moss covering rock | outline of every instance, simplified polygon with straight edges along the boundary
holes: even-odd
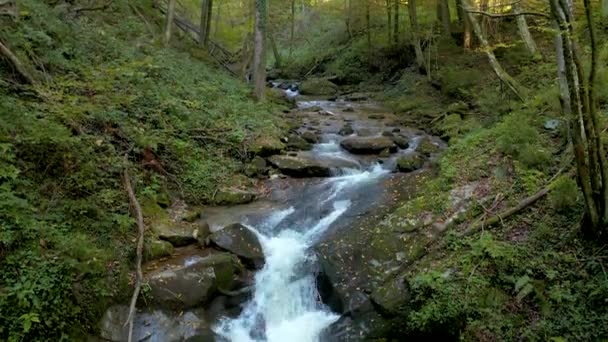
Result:
[[[304,95],[335,95],[338,91],[338,86],[330,81],[326,79],[318,78],[311,78],[313,79],[308,79],[303,82],[300,86],[300,93]]]
[[[420,153],[413,152],[415,153],[410,153],[401,157],[397,161],[397,170],[401,172],[411,172],[419,169],[423,167],[425,159]]]
[[[215,196],[213,200],[214,204],[219,205],[233,205],[246,204],[252,202],[257,197],[255,192],[239,189],[229,188],[225,188],[218,191]]]

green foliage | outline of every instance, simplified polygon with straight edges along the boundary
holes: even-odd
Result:
[[[479,84],[483,76],[478,69],[457,67],[447,67],[449,68],[442,69],[440,77],[441,89],[444,94],[457,98],[461,98],[465,99],[473,94],[470,93],[471,88]]]
[[[551,191],[549,195],[549,199],[551,204],[556,210],[561,211],[565,211],[569,210],[573,208],[577,205],[579,198],[579,190],[577,185],[575,181],[571,178],[567,176],[561,176],[553,183],[551,187]]]

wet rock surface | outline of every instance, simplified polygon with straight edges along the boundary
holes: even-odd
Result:
[[[249,264],[258,268],[262,266],[264,262],[264,256],[261,245],[255,233],[240,223],[234,223],[212,234],[209,238],[212,244],[220,248],[228,251],[238,256],[243,259]]]

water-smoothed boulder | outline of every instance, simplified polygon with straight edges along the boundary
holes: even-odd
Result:
[[[420,153],[415,152],[408,154],[398,158],[396,166],[398,171],[403,172],[411,172],[420,169],[424,165],[425,159]]]
[[[266,157],[277,154],[281,153],[285,148],[285,146],[278,138],[270,136],[260,136],[252,142],[249,147],[249,151],[254,155],[262,157]]]
[[[358,168],[358,165],[354,162],[345,159],[335,158],[316,158],[310,155],[298,154],[294,155],[286,155],[274,156],[269,159],[270,164],[271,164],[280,170],[283,174],[295,177],[328,177],[333,175],[334,170],[345,168]]]
[[[391,139],[399,148],[403,149],[407,149],[409,146],[409,139],[399,135],[393,135],[391,138]]]
[[[302,132],[301,136],[304,140],[311,144],[315,144],[319,142],[319,136],[316,134],[310,131],[307,131],[303,133]]]
[[[416,151],[422,154],[426,155],[430,155],[436,153],[440,150],[440,146],[434,142],[432,140],[430,137],[426,136],[426,137],[421,138],[418,142],[416,149]]]
[[[147,282],[149,286],[151,301],[163,308],[180,309],[185,309],[197,306],[208,302],[219,289],[231,289],[236,271],[235,261],[230,253],[216,253],[205,257],[195,256],[187,259],[183,264],[173,265],[152,272],[146,275]]]
[[[176,313],[159,310],[139,312],[134,318],[133,341],[159,341],[174,342],[183,341],[196,336],[214,336],[208,323],[204,319],[204,312],[201,310],[196,310]],[[100,331],[100,336],[104,341],[121,342],[126,342],[128,339],[128,331],[129,327],[124,325],[128,315],[129,307],[120,305],[110,307],[105,313],[99,325]]]
[[[336,94],[338,90],[338,86],[330,81],[326,79],[318,78],[312,78],[301,83],[300,89],[300,93],[304,95],[332,95]]]
[[[232,188],[227,188],[223,189],[220,189],[216,194],[214,198],[214,203],[217,205],[233,205],[246,204],[252,202],[256,197],[256,193],[249,191],[240,189]]]
[[[347,136],[353,134],[354,132],[354,130],[351,123],[347,123],[340,129],[339,134],[343,136]]]
[[[187,224],[167,221],[168,222],[156,222],[151,225],[152,231],[162,240],[167,241],[176,247],[181,247],[196,243],[198,238],[196,228],[195,226]]]
[[[396,145],[390,138],[381,136],[382,137],[350,137],[345,139],[341,141],[340,145],[345,149],[350,152],[354,154],[378,154],[384,150],[388,149],[392,152],[396,151]]]
[[[169,256],[173,253],[174,249],[173,245],[169,242],[155,238],[147,238],[144,245],[144,251],[143,255],[145,260],[153,260]]]
[[[288,137],[286,145],[287,145],[288,150],[303,151],[309,150],[312,149],[312,144],[304,139],[304,138],[298,135],[294,134],[293,134]]]
[[[264,256],[261,244],[256,235],[256,234],[246,227],[239,223],[234,223],[219,230],[212,234],[209,238],[212,244],[224,250],[226,250],[240,257],[246,264],[258,268],[262,266],[264,262]]]

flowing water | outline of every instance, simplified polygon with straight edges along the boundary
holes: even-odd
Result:
[[[307,201],[313,204],[315,211],[307,206],[289,208],[276,211],[258,225],[250,228],[260,237],[267,263],[256,275],[253,297],[238,318],[224,321],[215,329],[217,333],[228,340],[238,342],[258,341],[279,342],[308,342],[318,341],[324,330],[340,317],[329,311],[321,302],[317,291],[315,273],[315,259],[311,249],[326,230],[353,205],[348,195],[373,183],[388,172],[379,165],[374,165],[365,170],[344,169],[337,170],[340,175],[331,178],[315,186],[313,194]],[[342,153],[330,147],[333,143],[317,145],[317,153]],[[315,219],[310,218],[310,212],[325,213]]]

